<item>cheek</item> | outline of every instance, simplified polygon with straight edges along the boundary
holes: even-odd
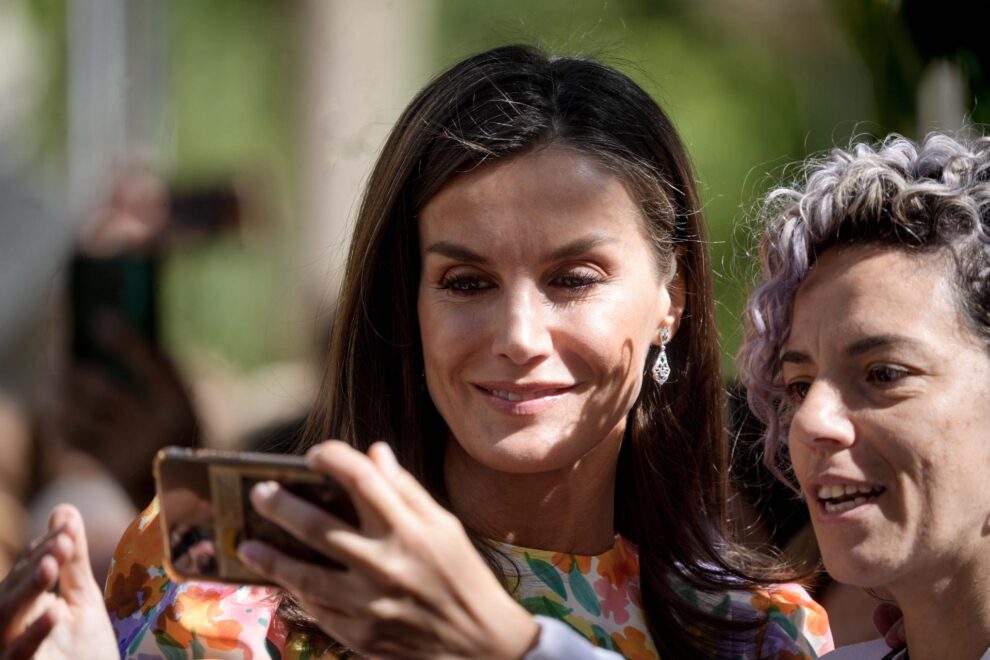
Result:
[[[566,329],[566,340],[559,342],[559,352],[562,360],[574,374],[589,370],[594,373],[594,379],[603,386],[626,389],[639,383],[644,370],[649,349],[655,333],[649,329],[644,315],[631,316],[618,311],[599,309],[563,320],[561,327]]]
[[[789,461],[795,477],[803,490],[806,477],[808,473],[809,453],[808,449],[802,441],[787,439],[786,444],[788,448]]]
[[[487,319],[484,310],[476,309],[466,309],[471,305],[449,305],[420,299],[418,306],[418,313],[424,363],[427,373],[442,378],[444,374],[463,364],[465,360],[479,348],[485,340],[487,324]]]

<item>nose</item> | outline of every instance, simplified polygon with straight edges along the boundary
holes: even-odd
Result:
[[[848,447],[853,444],[855,437],[855,430],[847,408],[838,389],[827,381],[817,380],[812,382],[805,396],[796,409],[790,423],[789,438],[791,442],[798,441],[809,447],[821,450],[832,451]]]
[[[492,344],[492,350],[495,355],[507,358],[516,364],[523,365],[546,357],[553,351],[553,341],[546,317],[549,312],[544,305],[539,293],[533,287],[521,286],[507,292],[503,309],[497,322],[498,326]]]

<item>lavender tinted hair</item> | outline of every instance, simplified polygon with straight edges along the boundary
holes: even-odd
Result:
[[[789,334],[793,299],[818,257],[830,248],[848,245],[875,245],[912,253],[935,252],[945,253],[963,319],[990,345],[990,138],[964,138],[932,133],[920,145],[894,134],[878,144],[856,144],[807,161],[798,184],[772,191],[762,209],[760,245],[763,279],[748,300],[745,316],[745,337],[739,358],[740,372],[752,411],[765,425],[765,463],[787,482],[788,466],[782,452],[788,431],[789,407],[782,382],[780,352]]]

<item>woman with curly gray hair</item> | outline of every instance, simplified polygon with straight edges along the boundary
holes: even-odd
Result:
[[[990,345],[990,141],[934,134],[919,145],[895,135],[875,146],[860,144],[809,162],[801,185],[772,192],[764,212],[768,220],[762,239],[763,281],[750,298],[746,339],[741,354],[741,369],[752,409],[766,425],[766,461],[781,477],[795,481],[807,503],[826,569],[840,582],[888,592],[902,609],[907,649],[892,652],[882,641],[847,647],[828,657],[863,658],[990,658]]]

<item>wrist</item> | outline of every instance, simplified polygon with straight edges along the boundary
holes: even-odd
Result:
[[[508,601],[504,616],[492,618],[492,622],[497,622],[498,626],[495,630],[490,631],[494,645],[492,657],[498,658],[502,660],[521,660],[538,645],[541,627],[531,614],[515,601],[507,596]]]

